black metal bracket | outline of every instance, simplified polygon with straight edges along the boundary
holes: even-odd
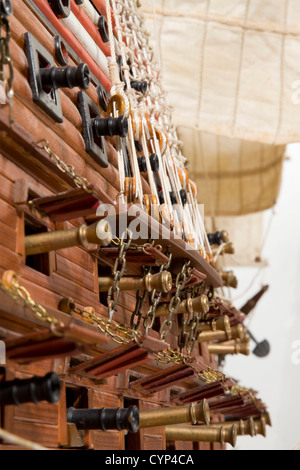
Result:
[[[108,167],[108,160],[105,145],[105,141],[103,136],[96,136],[93,129],[93,120],[96,118],[101,118],[100,111],[98,106],[86,93],[82,91],[78,93],[78,104],[80,113],[82,118],[83,134],[84,139],[87,153],[92,156],[94,160],[104,168]]]
[[[65,18],[69,16],[70,14],[71,9],[70,0],[48,0],[48,2],[51,8],[55,14],[58,18]]]
[[[62,111],[59,93],[57,89],[53,89],[49,92],[44,91],[41,78],[40,69],[43,68],[47,69],[56,65],[50,53],[29,33],[25,33],[25,52],[27,57],[29,72],[29,81],[33,96],[33,100],[48,114],[57,122],[62,123],[63,119]]]
[[[69,61],[69,55],[67,46],[60,36],[56,36],[54,37],[55,55],[56,59],[60,65],[65,66],[67,66]]]
[[[110,99],[110,95],[107,91],[103,86],[102,84],[99,84],[97,88],[98,97],[99,99],[99,103],[104,112],[106,112],[107,111],[108,103]]]

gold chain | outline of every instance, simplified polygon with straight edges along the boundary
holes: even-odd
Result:
[[[172,349],[167,349],[157,353],[156,358],[157,361],[164,364],[174,363],[175,364],[184,364],[188,357],[184,355],[180,352]]]
[[[209,384],[214,383],[218,381],[222,381],[224,383],[226,379],[226,377],[222,372],[213,370],[209,367],[205,370],[204,370],[198,374],[198,377],[202,380],[207,384]]]
[[[108,334],[112,339],[112,340],[118,344],[127,344],[133,340],[137,340],[137,343],[140,337],[140,333],[132,329],[125,325],[121,325],[113,320],[108,320],[97,318],[95,321],[99,329],[104,333]]]
[[[73,180],[76,186],[83,189],[89,193],[93,192],[89,189],[89,183],[87,179],[76,173],[74,167],[65,163],[61,158],[50,149],[48,140],[42,139],[36,143],[38,148],[45,150],[48,154],[50,158],[55,164],[58,169],[62,172],[70,176]]]
[[[127,344],[134,339],[138,340],[141,334],[125,325],[122,325],[113,320],[104,319],[97,316],[93,313],[94,309],[90,307],[83,308],[83,310],[75,306],[74,302],[72,300],[72,307],[69,313],[75,313],[83,317],[85,321],[91,323],[95,323],[100,330],[112,338],[112,340],[118,344]]]
[[[24,287],[19,285],[18,279],[16,273],[12,271],[7,271],[3,274],[2,281],[0,278],[0,286],[1,290],[7,294],[17,303],[25,302],[23,303],[34,313],[35,317],[44,322],[48,323],[52,328],[59,327],[64,327],[63,323],[57,319],[49,315],[46,309],[41,305],[37,303],[32,299],[30,294]]]
[[[234,396],[246,394],[251,396],[251,398],[255,399],[255,394],[254,390],[246,388],[247,387],[242,387],[237,384],[230,388],[230,392],[232,396]]]

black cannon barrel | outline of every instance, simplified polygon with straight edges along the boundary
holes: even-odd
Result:
[[[0,405],[8,405],[13,404],[18,406],[24,403],[33,403],[37,404],[42,401],[47,401],[51,403],[55,403],[60,399],[61,385],[58,376],[54,373],[49,373],[42,377],[37,376],[27,379],[16,379],[12,381],[4,382],[0,382]]]
[[[126,137],[128,133],[128,119],[123,115],[116,118],[112,117],[104,118],[94,118],[92,121],[92,125],[94,132],[97,137],[104,136],[115,136]]]
[[[105,431],[110,430],[126,430],[133,433],[137,432],[139,428],[139,412],[137,406],[131,406],[127,408],[122,408],[110,409],[106,408],[96,409],[76,409],[71,407],[67,409],[67,421],[76,425],[77,429],[86,430],[96,430],[96,429]]]
[[[84,63],[80,63],[77,67],[73,66],[62,67],[40,68],[40,74],[43,88],[48,90],[62,88],[71,88],[78,87],[82,89],[88,89],[90,82],[90,72],[89,67]]]

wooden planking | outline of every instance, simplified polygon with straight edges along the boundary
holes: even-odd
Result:
[[[80,133],[75,131],[73,126],[66,121],[61,124],[56,123],[38,108],[33,106],[28,83],[25,87],[21,95],[16,94],[14,105],[15,113],[18,118],[18,122],[32,135],[35,142],[38,142],[42,137],[48,140],[51,150],[63,158],[65,163],[74,166],[76,172],[86,178],[87,166],[87,162],[96,169],[97,175],[94,182],[89,176],[89,183],[96,183],[99,188],[106,187],[106,198],[105,202],[111,203],[116,199],[119,189],[119,176],[117,170],[111,165],[106,168],[101,168],[89,155],[85,153],[83,139]],[[3,110],[7,114],[8,110]],[[112,180],[112,184],[107,183]],[[9,158],[13,158],[12,154]]]
[[[14,252],[10,250],[4,246],[2,246],[1,249],[0,264],[0,268],[4,269],[2,270],[4,271],[8,269],[18,272],[20,268],[21,262],[20,256],[19,256]]]
[[[163,450],[166,448],[165,435],[165,429],[163,425],[158,427],[148,428],[139,429],[141,446],[141,450]],[[139,400],[139,408],[142,412],[142,410],[148,410],[161,408],[161,404],[143,400]]]
[[[56,252],[56,273],[68,279],[72,279],[76,282],[83,287],[88,289],[90,291],[94,292],[94,274],[93,270],[89,271],[76,264],[64,257],[60,256],[59,252]]]
[[[90,431],[91,437],[91,447],[96,450],[121,450],[125,447],[121,444],[121,440],[119,435],[120,433],[108,431],[107,432],[97,431]]]
[[[165,448],[165,443],[163,438],[159,435],[153,435],[144,434],[142,445],[143,449],[141,450],[164,450]]]
[[[94,263],[93,259],[89,253],[87,251],[80,247],[71,247],[73,248],[68,248],[61,250],[58,252],[60,257],[68,260],[79,266],[80,266],[90,272],[93,272],[94,268]]]
[[[35,363],[24,365],[18,365],[18,369],[15,374],[16,379],[17,378],[24,378],[29,377],[35,375],[43,376],[50,372],[52,372],[54,365],[54,363],[55,359],[46,359],[44,360],[35,362]]]
[[[38,191],[47,195],[51,194],[50,193],[46,186],[40,183],[34,178],[29,174],[19,167],[13,162],[8,159],[2,154],[0,152],[0,174],[8,180],[6,181],[14,183],[19,180],[23,180],[27,183],[31,183],[36,187]],[[14,198],[8,201],[13,204]],[[15,195],[15,186],[13,186],[13,192]]]
[[[18,220],[18,216],[16,210],[7,202],[0,198],[0,207],[1,219],[2,223],[11,228],[15,230],[16,230]]]
[[[21,72],[27,81],[28,68],[26,56],[23,50],[24,44],[23,34],[26,32],[26,28],[15,18],[12,26],[13,32],[12,36],[16,39],[21,47],[19,47],[15,43],[11,52],[13,60],[17,68],[17,72]],[[77,129],[81,132],[82,126],[80,113],[77,108],[77,95],[78,89],[72,89],[74,90],[64,89],[60,91],[61,101],[63,113],[66,119]],[[47,50],[54,56],[54,51],[53,40],[51,36],[44,28],[40,28],[39,20],[28,10],[30,19],[30,31],[32,31],[32,24],[34,24],[37,37]],[[116,152],[108,142],[106,144],[109,161],[114,165],[112,166],[117,167],[117,161]],[[96,103],[98,103],[98,98],[96,90],[92,84],[86,92],[93,100]],[[148,184],[143,177],[142,181],[144,192],[149,193],[150,189]],[[114,179],[109,179],[110,185],[114,184]],[[24,16],[22,13],[22,23],[24,23]],[[102,172],[100,168],[96,167],[98,172]],[[39,112],[41,115],[42,112],[39,107]]]
[[[58,426],[41,423],[33,422],[25,420],[14,419],[12,423],[11,428],[9,431],[21,437],[28,438],[34,442],[49,447],[57,447],[58,443]]]
[[[14,184],[0,174],[0,197],[8,201],[13,201],[14,193]]]
[[[19,0],[15,0],[16,5],[19,5],[11,18],[12,38],[15,40],[22,50],[24,47],[24,41],[23,36],[25,32],[29,31],[49,52],[58,66],[60,66],[55,59],[54,37],[42,26],[40,21],[28,7],[25,3]],[[98,102],[98,96],[95,87],[91,84],[87,92],[92,99],[96,102]],[[76,103],[76,93],[72,92],[72,90],[62,90]],[[23,60],[23,71],[27,65],[27,60],[24,53]],[[69,58],[69,65],[76,65],[70,56]],[[23,12],[26,7],[26,14]]]
[[[50,424],[51,425],[56,425],[58,421],[58,404],[52,404],[44,402],[45,403],[40,403],[36,405],[31,403],[26,403],[19,407],[16,406],[14,412],[14,417],[18,419],[26,420],[30,421],[34,421],[38,423]]]
[[[16,250],[16,246],[17,236],[16,230],[14,230],[5,224],[0,221],[0,245],[2,245],[13,252],[17,251]]]
[[[199,442],[199,450],[211,450],[211,443],[207,442]]]
[[[189,450],[193,450],[193,442],[185,441],[175,441],[175,450],[184,450],[188,451]]]

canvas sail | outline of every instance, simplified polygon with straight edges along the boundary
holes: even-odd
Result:
[[[286,144],[300,141],[300,106],[297,97],[300,76],[297,68],[300,58],[300,4],[295,0],[229,0],[225,2],[220,0],[183,1],[143,0],[142,6],[149,28],[152,32],[153,46],[161,62],[162,78],[168,93],[168,100],[174,107],[174,121],[183,144],[183,152],[189,163],[189,172],[199,188],[199,202],[204,203],[206,214],[225,216],[238,216],[262,211],[273,206],[278,198]]]

